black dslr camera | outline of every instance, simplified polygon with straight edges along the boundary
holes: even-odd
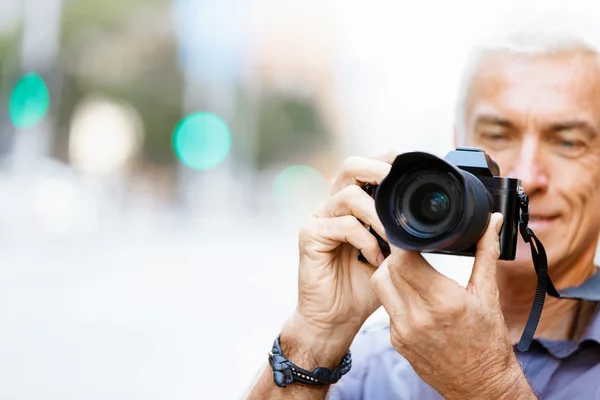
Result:
[[[499,166],[482,150],[477,148],[459,147],[441,159],[429,153],[412,152],[399,155],[395,160],[387,177],[377,186],[368,185],[363,189],[374,197],[376,209],[390,243],[398,247],[410,250],[451,255],[474,256],[477,242],[482,236],[493,212],[501,212],[505,219],[500,235],[500,260],[515,260],[520,212],[519,194],[521,180],[500,176]],[[389,245],[372,231],[376,236],[385,255],[389,254]]]

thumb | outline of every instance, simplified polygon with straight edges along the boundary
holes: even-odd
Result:
[[[496,266],[500,254],[499,237],[499,233],[502,227],[504,220],[502,214],[498,213],[494,213],[491,217],[484,235],[480,239],[477,244],[473,270],[469,281],[468,288],[476,288],[479,290],[487,291],[491,289],[490,285],[497,287],[496,278]]]

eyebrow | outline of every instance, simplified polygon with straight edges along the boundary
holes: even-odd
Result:
[[[509,120],[493,115],[488,114],[485,114],[478,116],[475,122],[475,126],[479,125],[480,124],[487,124],[498,125],[507,128],[514,128],[514,126]]]
[[[571,121],[566,121],[552,124],[548,127],[547,131],[554,132],[558,132],[572,130],[581,130],[587,133],[592,139],[597,137],[598,135],[597,129],[593,127],[590,123],[582,120],[573,120]]]
[[[545,131],[555,133],[572,130],[581,130],[585,132],[593,139],[598,136],[598,130],[593,125],[586,121],[582,120],[568,120],[566,121],[558,122],[549,124],[544,130]],[[507,119],[489,114],[484,114],[477,117],[475,124],[476,127],[480,124],[488,124],[500,126],[506,128],[513,129],[516,127]]]

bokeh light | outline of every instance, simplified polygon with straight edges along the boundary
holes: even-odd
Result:
[[[277,209],[281,215],[288,219],[296,221],[304,218],[317,209],[325,201],[328,191],[329,184],[321,173],[315,169],[307,165],[293,165],[283,170],[277,177],[274,182],[272,189],[273,198]]]
[[[17,82],[11,94],[9,102],[9,110],[10,118],[14,126],[21,128],[32,126],[42,120],[48,111],[50,100],[49,92],[45,82],[39,75],[32,73],[24,76]]]
[[[141,144],[142,136],[142,125],[141,118],[137,112],[131,105],[100,97],[84,99],[74,112],[71,124],[69,146],[69,154],[71,163],[82,172],[94,175],[104,175],[113,173],[123,168],[128,161],[132,159]]]
[[[221,163],[227,156],[231,147],[231,137],[229,129],[226,123],[218,116],[214,114],[206,112],[198,112],[190,115],[183,119],[177,126],[174,131],[173,140],[173,147],[177,156],[183,164],[192,169],[200,171],[212,169]]]

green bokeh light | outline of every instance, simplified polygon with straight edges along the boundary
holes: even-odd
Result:
[[[280,214],[289,219],[303,219],[312,212],[326,200],[328,189],[328,183],[320,172],[307,165],[294,165],[285,169],[278,175],[273,184],[272,191],[273,199]]]
[[[176,127],[173,136],[173,147],[177,156],[183,164],[192,169],[201,171],[213,168],[220,164],[227,156],[231,147],[231,137],[229,129],[227,125],[221,118],[214,114],[206,112],[201,112],[192,114],[184,118]]]
[[[43,119],[49,109],[50,98],[48,89],[43,79],[39,75],[31,73],[24,76],[17,82],[11,94],[9,102],[9,110],[10,118],[14,126],[20,128],[33,126]]]

